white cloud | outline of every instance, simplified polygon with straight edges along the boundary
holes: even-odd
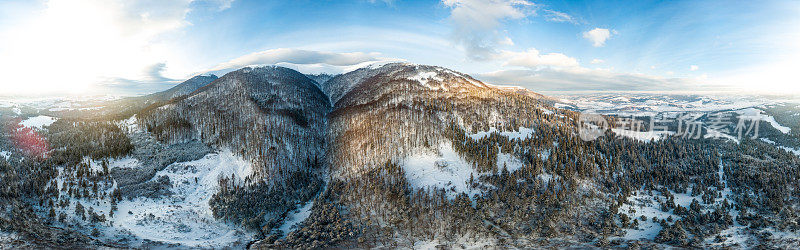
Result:
[[[391,61],[403,61],[399,59],[381,57],[379,53],[369,53],[357,52],[341,53],[306,50],[287,48],[281,48],[257,52],[242,56],[219,65],[208,71],[220,75],[246,66],[257,65],[278,65],[285,66],[296,69],[304,73],[342,73],[367,64],[378,62]]]
[[[554,22],[565,22],[570,23],[577,24],[577,21],[571,16],[565,13],[557,11],[546,9],[544,10],[545,14],[546,20]]]
[[[595,29],[588,31],[587,31],[583,33],[583,37],[592,42],[594,47],[601,47],[605,45],[606,40],[610,38],[612,36],[612,32],[611,31],[607,29],[595,28]]]
[[[537,50],[531,47],[529,50],[522,52],[503,51],[499,57],[506,60],[503,66],[520,66],[530,68],[553,67],[576,67],[579,65],[577,60],[560,53],[554,53],[542,54]]]
[[[606,62],[604,60],[595,58],[596,59],[594,59],[589,63],[594,64],[601,64]]]
[[[453,37],[458,44],[462,45],[468,54],[466,55],[472,59],[481,60],[489,59],[495,52],[495,46],[503,40],[498,29],[503,21],[523,18],[535,12],[531,9],[535,4],[522,0],[442,0],[443,4],[451,9],[450,19],[454,26]]]
[[[651,69],[656,69],[656,66],[655,65],[651,65],[650,68]]]
[[[690,71],[695,71],[699,69],[700,68],[696,65],[691,65],[690,67]]]

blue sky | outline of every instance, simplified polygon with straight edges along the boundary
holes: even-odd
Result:
[[[339,73],[376,62],[397,60],[442,66],[470,74],[488,83],[518,85],[537,91],[740,91],[754,92],[800,91],[800,83],[794,69],[800,66],[800,1],[530,1],[518,0],[368,1],[266,1],[232,0],[120,1],[81,0],[17,1],[0,2],[0,54],[0,73],[8,77],[0,85],[9,94],[77,94],[116,91],[144,93],[163,89],[193,75],[207,72],[222,73],[251,64],[276,64],[291,67],[306,73]]]

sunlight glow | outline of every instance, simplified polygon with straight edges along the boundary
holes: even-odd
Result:
[[[137,77],[142,68],[159,60],[164,49],[148,42],[161,31],[181,26],[183,23],[160,23],[148,22],[147,16],[131,17],[121,12],[122,6],[109,1],[66,1],[56,0],[47,2],[44,9],[34,15],[22,25],[11,28],[7,36],[9,40],[0,42],[4,44],[0,50],[0,66],[6,79],[0,83],[1,94],[84,93],[90,90],[92,84],[108,81],[110,77]],[[145,26],[134,22],[143,20]]]

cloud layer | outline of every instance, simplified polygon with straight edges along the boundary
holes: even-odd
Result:
[[[254,65],[279,65],[297,69],[304,73],[341,73],[372,63],[388,61],[401,61],[403,60],[381,57],[379,53],[373,53],[355,52],[341,53],[307,50],[288,48],[279,48],[248,54],[218,65],[208,72],[220,75],[244,67]]]
[[[528,69],[516,70],[503,70],[476,75],[478,79],[491,83],[504,84],[521,86],[534,91],[671,91],[693,89],[697,89],[698,83],[692,79],[682,78],[665,78],[640,74],[616,73],[608,70],[579,68],[561,69],[544,68],[537,70]]]

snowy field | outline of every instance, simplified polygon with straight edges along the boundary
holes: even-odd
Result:
[[[284,222],[278,229],[283,232],[283,235],[287,235],[290,232],[298,229],[299,225],[309,217],[311,213],[311,209],[315,203],[313,201],[309,201],[304,205],[296,210],[289,212],[286,217]]]
[[[254,237],[251,233],[245,232],[237,227],[214,219],[209,204],[210,197],[218,191],[218,177],[235,175],[238,182],[253,172],[250,163],[236,156],[228,150],[216,153],[212,153],[199,160],[172,164],[156,174],[155,179],[165,176],[170,179],[172,195],[155,199],[142,197],[131,200],[122,200],[117,205],[118,209],[101,230],[107,239],[114,240],[146,240],[170,244],[178,244],[190,247],[217,248],[235,246],[242,246]],[[61,210],[71,217],[69,221],[87,226],[89,225],[75,217],[74,209],[76,202],[80,202],[86,209],[91,208],[99,214],[107,214],[111,209],[111,203],[106,199],[100,202],[74,198],[69,207]],[[134,158],[124,158],[110,161],[109,168],[122,167],[140,167],[140,163]],[[101,168],[99,162],[86,160],[91,164],[91,168],[97,170]],[[117,187],[115,185],[106,189],[109,194]],[[58,184],[63,187],[63,182]]]
[[[518,139],[522,140],[523,139],[529,138],[533,135],[535,131],[531,128],[519,127],[517,131],[507,131],[499,132],[496,128],[492,127],[488,131],[484,131],[478,132],[474,134],[468,134],[468,136],[474,140],[479,140],[489,136],[493,133],[498,133],[502,136],[508,137],[509,140]]]
[[[628,196],[628,201],[619,208],[619,211],[626,214],[631,220],[638,219],[639,226],[633,229],[630,228],[624,229],[625,235],[619,238],[629,240],[638,240],[642,239],[653,240],[658,234],[662,228],[659,222],[655,222],[651,219],[655,217],[657,221],[666,220],[671,224],[682,217],[674,214],[674,208],[667,211],[662,211],[660,202],[666,202],[666,197],[658,191],[639,191],[634,195]],[[728,204],[735,205],[732,192],[723,176],[724,166],[720,165],[717,175],[722,179],[725,187],[721,190],[722,198],[716,198],[713,204],[703,204],[701,196],[691,197],[692,190],[691,186],[685,193],[673,193],[675,205],[683,207],[688,209],[693,200],[697,200],[702,206],[701,212],[711,212],[714,208],[719,207],[727,198]],[[730,246],[738,243],[740,247],[745,246],[752,237],[745,231],[746,227],[734,220],[734,225],[722,231],[720,235],[725,236],[724,242],[714,242],[714,237],[705,238],[705,243],[716,247]],[[739,215],[739,210],[731,209],[728,214],[733,218]],[[641,220],[643,215],[646,220]]]
[[[643,142],[649,142],[652,140],[661,140],[675,133],[672,131],[636,131],[620,129],[611,129],[616,135],[629,138]]]
[[[468,184],[471,175],[476,179],[481,175],[471,166],[473,165],[460,157],[453,149],[451,143],[444,143],[439,145],[438,152],[434,152],[429,150],[421,150],[405,158],[403,166],[406,178],[410,185],[414,188],[420,189],[425,188],[443,188],[448,190],[448,197],[455,198],[457,194],[466,193],[471,197],[481,191],[470,188]]]
[[[440,144],[436,150],[424,149],[419,149],[414,153],[408,156],[404,159],[403,166],[407,180],[412,187],[417,189],[432,188],[439,188],[447,190],[448,197],[454,198],[461,193],[465,193],[471,197],[476,194],[481,194],[480,190],[469,187],[469,181],[471,177],[477,180],[482,174],[473,168],[472,164],[464,159],[453,149],[452,144],[448,142]],[[517,131],[510,131],[498,132],[495,128],[473,134],[467,134],[467,136],[474,140],[479,140],[489,136],[491,133],[497,133],[510,139],[522,139],[529,138],[534,135],[534,130],[529,128],[520,127]],[[499,171],[505,168],[510,172],[514,172],[522,167],[522,162],[516,157],[510,154],[500,152],[497,156],[497,167]]]
[[[36,128],[41,129],[46,126],[49,126],[57,120],[57,118],[56,118],[48,116],[39,115],[41,116],[32,117],[24,120],[20,122],[20,125],[31,128]]]

